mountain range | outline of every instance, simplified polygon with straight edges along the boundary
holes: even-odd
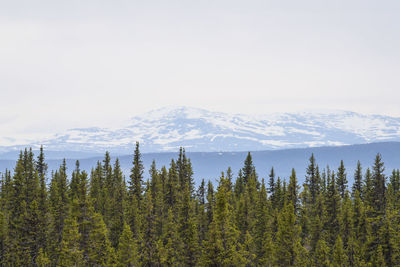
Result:
[[[268,179],[268,175],[271,168],[274,167],[276,174],[287,181],[291,173],[291,169],[295,168],[300,185],[304,181],[307,167],[309,163],[309,157],[314,154],[321,171],[329,165],[330,169],[336,171],[340,163],[340,159],[344,161],[349,182],[351,184],[353,180],[353,176],[358,159],[363,167],[364,174],[367,167],[372,167],[376,153],[381,153],[385,166],[385,173],[389,176],[394,168],[400,168],[400,142],[384,142],[382,143],[376,143],[357,145],[335,146],[307,148],[300,148],[277,150],[255,151],[251,152],[253,161],[260,178],[264,178]],[[202,178],[209,179],[216,181],[220,176],[222,171],[226,171],[228,167],[232,168],[235,178],[242,166],[247,155],[247,152],[187,152],[187,157],[191,160],[193,168],[195,181],[198,184]],[[96,165],[97,161],[102,161],[105,155],[100,155],[92,157],[86,157],[90,154],[77,154],[67,157],[61,152],[57,152],[45,151],[46,161],[49,167],[49,173],[53,170],[57,170],[62,162],[62,158],[66,157],[67,168],[69,176],[75,167],[75,161],[79,159],[81,169],[85,170],[90,173],[91,169]],[[143,153],[142,158],[145,169],[144,174],[145,179],[149,178],[149,171],[152,161],[155,160],[159,170],[162,166],[169,167],[171,159],[177,159],[179,152],[173,152]],[[111,153],[112,160],[118,157],[120,162],[121,168],[127,180],[132,166],[133,155],[116,155]],[[9,159],[0,159],[0,172],[3,172],[6,168],[13,171],[17,157],[8,153]],[[34,151],[37,156],[39,151]]]
[[[45,149],[54,153],[63,152],[65,157],[76,157],[80,158],[97,156],[107,150],[118,155],[130,154],[136,141],[140,142],[142,152],[176,152],[181,145],[191,152],[227,152],[273,150],[327,146],[333,146],[385,142],[400,141],[400,118],[380,115],[368,115],[347,111],[306,111],[294,113],[277,113],[266,115],[251,115],[223,113],[188,107],[167,107],[148,112],[131,118],[126,124],[118,128],[91,127],[70,129],[44,139],[36,139],[31,142],[10,146],[0,144],[0,158],[7,158],[23,147],[30,146],[37,149],[40,145],[44,145]]]

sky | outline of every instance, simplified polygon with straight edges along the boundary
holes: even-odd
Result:
[[[290,112],[307,109],[339,109],[371,114],[400,115],[400,1],[338,0],[333,1],[307,0],[251,1],[219,0],[187,1],[120,0],[14,1],[0,0],[0,127],[4,135],[30,133],[40,135],[77,127],[112,126],[138,114],[165,106],[185,105],[223,112],[256,113]]]

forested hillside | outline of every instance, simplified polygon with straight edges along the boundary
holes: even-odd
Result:
[[[78,161],[71,176],[67,175],[65,160],[57,171],[48,173],[43,149],[36,158],[30,149],[21,152],[13,172],[6,170],[2,175],[0,201],[0,260],[2,266],[387,266],[400,266],[400,170],[394,170],[389,178],[384,175],[384,164],[380,154],[376,155],[373,166],[357,166],[355,173],[347,173],[343,161],[338,169],[320,168],[316,163],[315,156],[311,155],[304,184],[299,185],[294,168],[288,181],[282,181],[272,167],[269,177],[259,177],[253,163],[252,156],[248,154],[238,175],[234,178],[230,168],[220,174],[217,185],[204,180],[196,186],[194,182],[191,162],[182,148],[177,159],[172,159],[169,166],[157,166],[155,161],[150,167],[150,180],[144,180],[144,170],[138,142],[134,152],[129,178],[123,176],[118,158],[112,163],[108,152],[93,168],[90,173],[81,170]],[[352,185],[348,184],[349,177],[355,178]]]

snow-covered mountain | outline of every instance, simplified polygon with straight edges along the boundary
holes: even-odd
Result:
[[[120,154],[131,153],[135,142],[140,141],[142,152],[159,152],[176,151],[181,145],[189,151],[246,151],[323,146],[329,146],[389,141],[400,141],[400,118],[378,115],[367,115],[346,111],[315,111],[292,113],[279,113],[267,115],[249,115],[214,112],[202,109],[185,107],[177,107],[175,108],[162,108],[134,117],[123,127],[117,129],[97,128],[87,128],[71,129],[63,133],[59,133],[49,138],[18,146],[2,146],[1,150],[5,152],[21,148],[23,146],[31,146],[36,147],[43,143],[47,151],[77,151],[102,153],[106,150]]]

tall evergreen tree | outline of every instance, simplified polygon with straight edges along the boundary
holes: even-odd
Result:
[[[118,248],[117,262],[118,262],[117,266],[126,266],[130,267],[139,266],[139,258],[138,254],[136,241],[133,238],[133,234],[128,225],[128,224],[124,223],[123,228],[122,234],[119,241]]]
[[[336,237],[339,231],[339,217],[340,201],[340,197],[337,190],[335,180],[335,175],[333,171],[331,175],[328,179],[328,183],[327,194],[325,198],[326,214],[327,216],[326,221],[327,219],[326,229],[328,236],[327,240],[328,244],[332,246],[336,241]]]
[[[315,203],[316,197],[317,197],[319,193],[320,185],[319,175],[317,171],[317,166],[314,154],[312,154],[309,160],[309,164],[306,171],[306,179],[305,184],[307,185],[310,192],[311,200],[310,198],[311,203]]]
[[[244,182],[246,185],[248,181],[252,174],[254,170],[254,167],[251,154],[249,151],[248,153],[244,163],[243,172],[243,176]]]
[[[237,242],[238,236],[239,234],[234,223],[231,204],[229,204],[230,194],[226,189],[227,187],[225,178],[220,179],[220,180],[216,196],[215,212],[212,223],[211,222],[208,235],[205,242],[203,252],[202,265],[213,266],[230,266],[239,264],[244,261],[242,254],[238,253]]]
[[[276,264],[280,266],[293,266],[298,262],[299,258],[301,244],[300,241],[300,229],[296,222],[293,206],[291,205],[286,205],[282,211],[278,216],[278,231],[276,235]]]
[[[275,188],[276,187],[275,180],[275,172],[273,167],[272,167],[269,175],[268,190],[269,195],[272,202],[274,202]]]
[[[41,249],[44,250],[46,249],[47,239],[47,231],[49,222],[48,213],[48,205],[47,186],[47,182],[46,177],[48,166],[45,162],[45,158],[43,148],[41,145],[39,155],[36,162],[36,170],[38,174],[39,178],[40,187],[39,192],[38,206],[39,212],[39,219],[38,228],[40,232],[39,235],[38,243]]]
[[[289,182],[287,194],[287,201],[293,205],[295,214],[297,214],[299,201],[298,196],[299,198],[299,186],[297,180],[295,169],[293,167],[292,172],[292,173],[289,179]]]
[[[344,198],[347,187],[347,177],[346,170],[344,166],[343,160],[341,160],[340,165],[338,169],[337,176],[337,188],[341,198]]]
[[[50,208],[50,218],[51,222],[49,231],[52,238],[49,243],[49,257],[52,261],[53,264],[57,264],[60,250],[59,244],[61,243],[63,230],[69,207],[68,206],[69,201],[68,196],[68,189],[67,174],[66,161],[64,160],[58,171],[53,174],[50,186],[49,198]]]
[[[82,251],[80,249],[80,235],[76,218],[71,214],[70,214],[65,221],[65,225],[63,229],[63,232],[61,245],[60,258],[58,264],[59,266],[63,266],[67,267],[72,266],[84,266],[83,255]]]
[[[354,174],[354,182],[352,188],[352,196],[355,197],[355,193],[358,192],[358,194],[361,194],[362,192],[363,179],[362,174],[362,169],[360,161],[358,161],[357,164],[356,170]]]
[[[130,197],[134,197],[137,199],[137,203],[140,208],[141,199],[142,201],[143,185],[143,174],[144,168],[141,157],[141,154],[139,150],[139,144],[137,141],[134,153],[133,166],[131,170],[129,185]]]
[[[90,266],[107,266],[110,262],[112,258],[112,253],[111,244],[109,240],[106,226],[102,218],[101,214],[94,212],[96,213],[92,213],[90,220],[89,244],[88,245],[88,259],[87,264]]]

